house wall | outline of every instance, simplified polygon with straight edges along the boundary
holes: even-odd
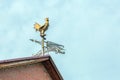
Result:
[[[4,69],[0,69],[0,80],[52,80],[47,71],[42,64],[38,63],[37,64],[27,65],[15,67]]]

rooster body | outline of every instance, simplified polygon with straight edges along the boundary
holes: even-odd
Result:
[[[34,29],[35,27],[36,31],[39,31],[41,36],[44,37],[45,36],[45,32],[48,28],[49,24],[49,19],[47,18],[45,18],[45,24],[41,26],[40,24],[36,23],[34,25]]]

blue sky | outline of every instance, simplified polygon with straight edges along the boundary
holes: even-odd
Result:
[[[51,53],[51,55],[54,61],[65,80],[120,80],[120,25],[120,1],[118,0],[33,0],[0,0],[0,37],[0,58],[1,60],[22,57],[30,56],[34,53],[38,51],[40,49],[40,45],[38,45],[29,41],[30,38],[40,40],[39,33],[35,32],[33,28],[33,24],[36,22],[40,23],[44,23],[44,19],[45,17],[49,17],[50,21],[50,26],[48,31],[47,32],[47,40],[54,41],[52,42],[60,43],[64,45],[66,49],[66,53],[67,54],[63,55]]]

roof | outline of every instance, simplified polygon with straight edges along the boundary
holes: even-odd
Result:
[[[57,68],[52,59],[51,56],[47,55],[45,56],[40,56],[42,57],[38,56],[26,57],[22,58],[18,58],[14,59],[4,60],[0,61],[0,69],[14,67],[22,65],[31,64],[38,63],[42,63],[46,69],[53,80],[63,80],[63,79]]]

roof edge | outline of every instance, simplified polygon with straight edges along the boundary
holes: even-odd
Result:
[[[52,56],[49,56],[49,60],[44,62],[45,63],[43,63],[46,68],[48,71],[48,72],[53,79],[54,80],[63,80],[63,78],[56,66],[52,58],[50,57]]]
[[[0,64],[7,63],[16,62],[28,60],[32,60],[35,59],[33,60],[40,59],[48,58],[49,60],[50,56],[51,55],[46,55],[44,56],[34,56],[28,57],[18,58],[5,60],[0,60]]]

